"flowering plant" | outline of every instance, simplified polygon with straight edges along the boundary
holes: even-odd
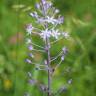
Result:
[[[51,57],[51,51],[50,53],[51,48],[53,45],[55,43],[64,38],[66,39],[70,37],[69,36],[68,32],[64,32],[60,31],[59,26],[60,25],[63,23],[64,19],[60,14],[59,16],[59,10],[54,7],[53,6],[51,2],[46,0],[41,0],[41,2],[37,4],[36,3],[36,7],[37,11],[33,12],[30,13],[30,16],[35,19],[35,20],[34,24],[35,23],[41,27],[36,26],[38,27],[33,26],[32,24],[28,24],[26,28],[27,36],[28,36],[27,39],[28,50],[30,51],[29,56],[31,59],[26,58],[26,62],[30,64],[35,65],[35,69],[38,71],[45,71],[47,72],[48,82],[47,86],[40,84],[39,85],[39,86],[43,92],[44,91],[47,95],[48,96],[57,96],[55,95],[59,93],[53,93],[51,86],[52,77],[56,70],[64,60],[65,58],[66,53],[67,55],[68,50],[64,45],[63,47],[58,55],[54,57]],[[31,60],[35,58],[32,52],[35,51],[42,52],[47,55],[47,57],[44,61],[43,64],[36,64]],[[37,44],[32,42],[32,37],[33,35],[37,35],[41,38],[43,43],[44,43],[44,46],[37,45]],[[28,72],[29,80],[28,80],[30,84],[37,84],[38,82],[32,78],[31,79],[32,75],[31,72]],[[52,67],[51,63],[57,59],[60,58],[60,62],[54,67]],[[58,90],[61,92],[67,88],[63,87]],[[37,47],[41,49],[39,50],[33,47]],[[73,80],[69,80],[68,83],[71,83],[72,81]],[[28,93],[27,96],[29,96]]]

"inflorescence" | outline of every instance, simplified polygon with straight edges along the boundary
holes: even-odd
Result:
[[[64,20],[64,16],[63,18],[60,14],[59,16],[59,10],[52,6],[54,5],[49,1],[47,0],[41,0],[41,2],[36,4],[36,10],[38,11],[30,12],[29,16],[30,15],[33,19],[34,17],[35,24],[37,24],[36,28],[33,24],[30,24],[32,23],[27,24],[26,29],[27,34],[26,43],[28,47],[29,53],[29,58],[28,58],[25,60],[27,63],[35,66],[34,68],[39,71],[46,71],[48,74],[48,84],[49,85],[45,86],[42,84],[40,84],[40,86],[41,90],[45,91],[48,95],[46,96],[54,96],[52,95],[53,93],[52,94],[51,83],[51,79],[55,71],[62,63],[65,59],[65,57],[68,52],[68,50],[66,46],[63,46],[60,52],[55,57],[51,57],[50,48],[51,50],[51,48],[54,44],[55,43],[64,38],[67,39],[70,37],[68,33],[69,32],[62,32],[59,28],[58,26],[62,24],[63,24]],[[32,52],[34,51],[39,52],[47,54],[47,56],[46,60],[44,60],[43,64],[38,64],[32,61],[35,57]],[[39,45],[33,42],[32,41],[32,36],[33,36],[35,35],[39,36],[44,44],[44,46]],[[28,72],[28,82],[33,85],[39,83],[34,79],[32,77],[32,73],[30,72]],[[51,66],[51,63],[56,60],[58,60],[56,59],[60,58],[60,62],[54,67]],[[64,86],[60,88],[59,91],[66,90],[66,87]],[[72,83],[72,79],[71,78],[68,82],[68,84],[70,84]],[[25,93],[28,95],[24,95],[26,96],[29,96],[28,93]],[[38,27],[39,26],[41,27]]]

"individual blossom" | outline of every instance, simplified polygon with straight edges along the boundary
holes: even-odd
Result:
[[[60,17],[60,15],[56,20],[53,15],[52,17],[48,16],[46,16],[48,17],[44,20],[48,23],[50,23],[54,25],[57,24],[62,24],[64,21],[64,17]],[[60,11],[56,10],[54,11],[58,13]],[[55,14],[55,13],[54,12],[54,14]]]
[[[36,11],[32,13],[31,11],[30,16],[32,16],[32,17],[37,19],[38,17],[38,15]]]
[[[69,37],[69,33],[67,32],[63,32],[62,34],[67,40]]]
[[[41,17],[42,18],[38,18],[36,22],[41,24],[45,23],[45,19]]]
[[[59,16],[57,20],[58,25],[59,24],[62,24],[64,21],[64,17],[63,16]]]
[[[56,39],[58,39],[60,35],[60,33],[58,29],[56,30],[52,29],[51,35]]]
[[[46,40],[46,38],[50,38],[51,36],[51,31],[47,29],[43,30],[42,30],[40,34],[41,38],[43,38],[43,40]]]
[[[52,5],[52,3],[50,2],[46,2],[44,5],[44,6],[45,11],[49,11],[48,10]]]
[[[48,15],[45,21],[54,25],[57,21],[57,20],[53,18],[55,17],[50,17]]]
[[[48,9],[52,6],[52,3],[45,0],[41,0],[43,5],[42,8],[42,10],[43,14],[47,13]]]
[[[48,17],[44,18],[41,17],[37,19],[37,23],[42,23],[40,24],[45,23],[49,23],[54,25],[54,24],[58,22],[56,21],[58,20],[54,19],[54,17],[46,16]]]
[[[32,25],[33,24],[28,24],[26,28],[27,34],[30,35],[31,35],[34,28]]]

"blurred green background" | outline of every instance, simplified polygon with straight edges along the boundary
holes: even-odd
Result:
[[[62,45],[66,45],[69,49],[69,52],[61,66],[62,67],[59,67],[54,76],[52,85],[55,91],[62,85],[66,84],[66,80],[72,77],[73,81],[73,82],[69,87],[67,91],[59,95],[60,96],[96,96],[96,0],[54,0],[53,2],[54,6],[60,10],[60,14],[61,14],[65,17],[65,21],[62,27],[64,30],[70,32],[71,38],[70,40],[62,40],[54,46],[52,50],[52,54],[54,57],[56,53]],[[31,96],[43,96],[41,91],[37,88],[28,84],[27,81],[27,72],[31,70],[33,77],[37,79],[39,81],[43,81],[46,85],[46,82],[47,78],[45,73],[36,71],[31,67],[24,62],[25,58],[27,58],[27,51],[25,41],[25,25],[31,22],[32,22],[32,18],[28,15],[28,13],[34,10],[34,4],[39,0],[0,0],[0,96],[23,96],[26,91],[29,91],[31,94]],[[36,53],[36,60],[42,61],[44,57],[41,53]],[[43,44],[36,38],[34,38],[34,41],[38,43]],[[64,72],[68,69],[69,71],[69,69],[72,71],[66,72],[68,73]]]

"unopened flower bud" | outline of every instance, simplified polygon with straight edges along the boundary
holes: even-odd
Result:
[[[26,73],[28,74],[28,77],[32,77],[32,76],[31,72]]]
[[[43,5],[44,4],[46,3],[46,0],[41,0]]]
[[[56,8],[55,13],[59,13],[59,10],[57,9]]]
[[[47,60],[44,60],[44,64],[47,65],[48,64]]]
[[[28,83],[29,81],[29,84],[33,84],[32,85],[36,83],[37,82],[33,79],[29,79]]]
[[[61,92],[66,92],[67,91],[67,87],[65,86],[64,86],[61,88]]]
[[[64,62],[65,57],[63,54],[61,57],[62,62],[63,60]]]
[[[31,95],[27,92],[23,95],[25,96],[29,96]]]
[[[27,59],[24,61],[30,64],[33,62],[29,59]]]
[[[27,44],[31,44],[31,39],[27,38],[26,41]]]
[[[32,58],[34,58],[34,55],[31,53],[29,53],[29,56]]]
[[[69,50],[65,47],[62,48],[63,54],[66,54],[68,51]]]
[[[47,91],[48,88],[44,85],[42,84],[41,83],[40,88],[42,91]]]
[[[58,23],[61,24],[64,22],[64,17],[59,17],[58,19]]]
[[[69,81],[68,79],[68,84],[72,84],[72,79],[70,79]]]
[[[29,45],[28,48],[31,52],[33,50],[33,46],[31,45]]]
[[[38,2],[36,5],[37,10],[38,9],[40,9],[40,4]]]

